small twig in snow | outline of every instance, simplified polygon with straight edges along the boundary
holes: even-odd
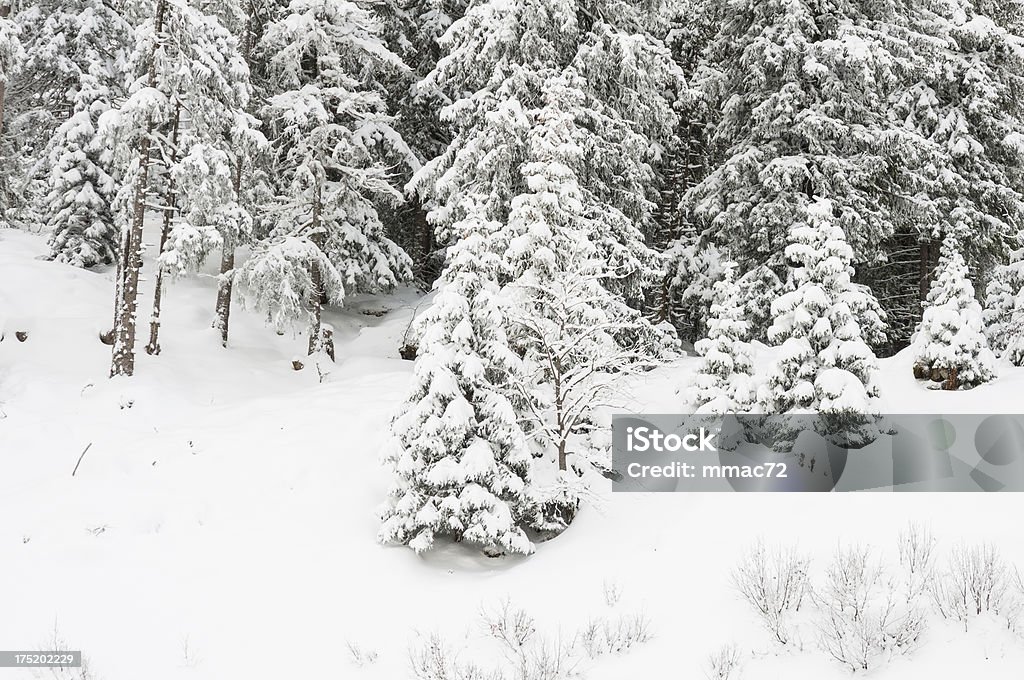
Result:
[[[92,442],[90,442],[81,453],[72,473],[72,478],[76,473],[78,468],[87,451],[91,448]]]

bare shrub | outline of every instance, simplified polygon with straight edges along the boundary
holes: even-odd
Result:
[[[620,583],[616,581],[610,581],[606,580],[604,583],[604,596],[605,604],[610,608],[615,607],[620,601],[622,594],[622,587]]]
[[[474,664],[460,662],[458,656],[438,634],[432,634],[417,647],[410,649],[409,658],[412,675],[417,680],[504,680],[504,676],[498,671],[487,671]]]
[[[993,545],[987,544],[969,547],[961,543],[953,549],[950,556],[947,570],[936,578],[931,590],[934,603],[941,616],[962,622],[966,631],[970,618],[986,612],[1006,616],[1012,627],[1022,605],[1020,598],[1013,590],[1014,574]]]
[[[512,677],[516,680],[561,680],[572,676],[577,662],[572,641],[566,642],[560,634],[546,636],[539,633],[534,618],[505,599],[496,610],[482,610],[481,614],[485,628],[491,637],[500,643]],[[499,672],[495,677],[505,678],[507,674]]]
[[[591,619],[580,631],[577,638],[587,655],[592,658],[611,653],[623,653],[636,646],[647,642],[652,638],[649,619],[642,613],[630,615],[620,615],[614,618]]]
[[[905,653],[916,643],[925,627],[924,616],[914,602],[908,602],[899,596],[900,584],[888,576],[879,561],[873,558],[869,549],[865,548],[839,549],[828,569],[822,587],[814,591],[813,599],[818,611],[817,622],[819,645],[831,656],[854,671],[867,670],[875,665],[878,658],[885,653]]]
[[[188,635],[185,635],[182,639],[181,643],[182,663],[185,668],[194,668],[201,664],[202,660],[192,643]]]
[[[789,622],[791,614],[799,610],[808,589],[808,577],[809,559],[799,554],[795,548],[767,550],[762,542],[758,542],[747,554],[733,573],[733,584],[743,597],[757,612],[768,629],[780,643],[786,644],[790,641]]]
[[[710,655],[707,663],[708,669],[705,673],[706,680],[729,680],[733,677],[734,673],[738,673],[740,665],[740,654],[738,649],[735,644],[729,644],[724,646],[716,652]]]
[[[535,621],[526,611],[512,605],[510,601],[506,599],[494,610],[481,609],[481,618],[489,635],[499,641],[506,647],[512,649],[520,649],[525,647],[535,635],[537,631]]]
[[[34,668],[29,670],[34,678],[49,680],[96,680],[96,675],[91,671],[88,659],[82,654],[80,667],[66,667]],[[51,652],[66,653],[72,651],[72,647],[63,637],[60,633],[56,621],[52,633],[43,644],[39,646],[38,652]]]
[[[365,666],[374,664],[378,659],[378,654],[376,650],[365,648],[358,644],[352,641],[346,641],[346,645],[351,661],[355,666],[360,668]]]
[[[935,550],[936,540],[931,531],[913,523],[900,532],[898,539],[898,548],[899,562],[906,576],[904,592],[906,600],[910,602],[915,601],[930,592],[935,575]]]
[[[410,662],[415,680],[567,680],[580,677],[580,666],[585,661],[605,654],[623,652],[651,638],[650,623],[644,615],[621,615],[593,620],[576,635],[565,637],[561,632],[547,633],[540,631],[534,618],[524,610],[505,600],[493,608],[482,608],[480,614],[484,634],[498,649],[492,649],[487,666],[461,661],[452,647],[435,633],[410,650]]]

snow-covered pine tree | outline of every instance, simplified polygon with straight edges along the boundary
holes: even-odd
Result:
[[[112,155],[98,131],[98,119],[125,95],[127,61],[133,29],[117,9],[100,0],[74,0],[60,4],[46,20],[43,35],[37,36],[30,47],[31,64],[49,78],[50,87],[62,87],[52,106],[71,109],[69,117],[57,127],[46,146],[45,155],[49,169],[40,197],[44,203],[38,209],[42,222],[51,232],[50,240],[51,258],[82,267],[114,263],[117,257],[118,231],[114,219],[112,204],[120,185],[112,161]],[[63,64],[59,78],[54,78],[51,64]],[[63,40],[56,40],[58,31]]]
[[[600,182],[593,182],[592,156],[603,143],[589,126],[595,119],[588,107],[593,103],[586,91],[586,79],[571,66],[544,81],[537,107],[525,112],[529,126],[523,136],[522,162],[517,169],[521,188],[510,202],[504,229],[495,241],[506,265],[502,273],[507,281],[516,282],[529,275],[540,286],[560,272],[588,270],[608,291],[602,302],[593,302],[604,309],[611,322],[624,323],[618,338],[633,349],[656,358],[674,343],[650,325],[624,301],[628,298],[636,277],[647,265],[638,258],[649,251],[643,235],[626,214],[615,208],[601,196]],[[537,307],[536,301],[527,304]]]
[[[909,39],[918,59],[914,80],[891,109],[901,126],[903,159],[899,171],[900,189],[912,197],[913,220],[929,229],[921,235],[926,242],[942,240],[947,232],[970,233],[971,238],[958,244],[969,265],[986,266],[1005,257],[1006,237],[1014,234],[1024,217],[1024,100],[1018,94],[1024,90],[1024,51],[1020,36],[1014,36],[987,16],[979,14],[971,0],[927,0],[917,4],[911,17]]]
[[[769,331],[770,340],[781,344],[781,356],[768,370],[759,400],[766,414],[820,413],[822,433],[832,437],[844,437],[848,444],[877,433],[866,427],[877,413],[876,358],[863,338],[854,309],[871,306],[859,298],[871,293],[851,283],[853,253],[840,226],[836,207],[830,200],[818,199],[807,208],[806,219],[792,226],[785,256],[790,265],[787,291],[773,302],[771,310],[775,320]]]
[[[11,0],[4,0],[0,5],[0,33],[2,37],[0,53],[0,75],[0,82],[7,83],[18,62],[24,58],[23,51],[18,35],[20,28],[10,19],[11,7]]]
[[[181,69],[180,80],[170,97],[175,100],[175,117],[170,131],[171,147],[165,174],[166,197],[161,236],[161,257],[159,261],[147,353],[158,354],[163,279],[169,268],[176,275],[184,274],[183,265],[196,270],[214,250],[219,248],[233,258],[233,249],[251,231],[252,219],[241,192],[241,177],[249,157],[265,143],[256,119],[248,113],[252,90],[244,34],[241,43],[228,27],[240,30],[245,18],[241,0],[203,0],[195,11],[181,14],[181,31],[191,30],[194,37],[183,57],[192,68],[187,74]],[[189,218],[175,225],[171,218],[177,211]],[[222,345],[227,340],[218,315],[215,325],[221,332]],[[190,190],[181,191],[182,180]],[[219,285],[218,299],[223,292]]]
[[[1019,367],[1024,365],[1024,333],[1019,332],[1011,338],[1004,355],[1012,364]],[[1024,300],[1018,298],[1017,311],[1017,318],[1021,319],[1021,323],[1024,323]]]
[[[768,331],[774,322],[770,301],[777,299],[784,291],[784,283],[771,265],[761,264],[743,273],[737,280],[744,306],[744,317],[748,324],[749,339],[768,339]]]
[[[11,9],[11,0],[1,0],[0,5],[0,135],[3,131],[2,125],[6,87],[12,75],[25,55],[19,37],[20,28],[10,17]]]
[[[585,132],[580,139],[584,160],[576,171],[581,186],[586,187],[583,215],[594,223],[593,239],[600,255],[618,275],[605,284],[633,305],[643,304],[649,287],[659,284],[664,275],[665,260],[649,245],[647,235],[655,232],[654,216],[659,198],[657,168],[677,128],[679,117],[673,106],[685,84],[684,75],[667,48],[647,31],[649,5],[603,0],[579,8],[585,30],[566,73],[570,79],[578,73],[574,86],[585,95],[573,112],[578,129]]]
[[[0,159],[5,159],[9,154],[8,148],[4,141],[4,131],[5,107],[7,87],[13,74],[24,57],[24,52],[19,39],[20,27],[10,18],[11,10],[11,0],[0,0]],[[6,168],[0,171],[0,220],[4,220],[6,215],[8,199],[8,187],[6,167],[9,163],[5,160],[3,164]]]
[[[718,272],[719,254],[714,244],[701,244],[696,220],[680,208],[685,193],[705,177],[714,159],[710,138],[721,108],[714,85],[718,73],[709,68],[705,56],[707,46],[718,30],[720,3],[686,0],[662,3],[667,32],[665,42],[685,79],[685,87],[680,86],[674,107],[678,115],[678,124],[659,164],[660,196],[654,217],[656,232],[650,240],[655,247],[665,252],[666,272],[661,287],[650,300],[651,312],[656,320],[670,322],[686,340],[694,341],[704,335],[709,303]]]
[[[1010,262],[999,267],[986,287],[983,323],[986,336],[991,350],[998,356],[1003,356],[1019,367],[1024,365],[1024,248],[1018,248],[1011,251]]]
[[[995,378],[995,358],[988,346],[982,327],[982,309],[975,297],[975,293],[961,249],[962,238],[952,230],[944,238],[938,267],[930,289],[923,317],[913,341],[915,354],[914,375],[919,379],[929,379],[940,384],[944,390],[970,389]]]
[[[973,5],[978,14],[992,19],[996,24],[1012,33],[1018,37],[1024,37],[1024,0],[974,0]]]
[[[50,246],[53,259],[80,267],[90,267],[115,262],[119,238],[110,205],[117,190],[117,180],[107,172],[102,159],[103,149],[97,143],[96,122],[88,107],[76,112],[58,128],[56,135],[61,141],[52,148],[50,171],[47,180],[43,218],[51,231]]]
[[[164,272],[172,276],[178,276],[197,270],[212,252],[229,238],[237,241],[251,232],[252,220],[250,213],[239,204],[235,181],[237,175],[234,156],[219,146],[207,143],[197,143],[192,145],[187,156],[177,162],[173,169],[176,188],[187,199],[182,201],[181,218],[170,231],[161,258],[161,266]]]
[[[678,114],[678,125],[659,164],[660,187],[661,191],[655,216],[656,231],[651,240],[661,250],[685,236],[693,236],[684,215],[679,209],[683,194],[705,176],[711,157],[708,135],[718,115],[718,107],[712,96],[714,90],[703,86],[705,78],[713,78],[715,74],[707,69],[703,54],[718,29],[720,4],[691,0],[677,0],[661,4],[661,28],[665,35],[664,41],[685,80],[679,82],[679,95],[673,105]]]
[[[694,347],[702,359],[689,391],[688,404],[699,413],[720,414],[745,412],[756,402],[756,385],[753,378],[753,353],[747,342],[748,325],[745,319],[741,290],[736,281],[736,263],[726,262],[723,266],[723,276],[714,286],[714,299],[710,306],[710,317],[707,323],[707,337],[698,341]]]
[[[154,138],[158,127],[169,120],[170,112],[165,96],[158,89],[158,63],[163,51],[161,45],[169,0],[156,0],[153,6],[138,10],[145,15],[135,32],[135,48],[131,62],[136,78],[129,87],[129,97],[119,108],[106,113],[100,120],[100,130],[115,150],[114,162],[121,170],[123,184],[115,199],[115,217],[120,229],[114,308],[114,325],[109,335],[112,346],[111,377],[134,374],[135,350],[138,310],[139,282],[143,248],[142,238],[150,183],[150,169]]]
[[[27,5],[16,16],[23,28],[26,57],[19,76],[19,109],[31,140],[26,148],[43,150],[31,159],[45,170],[41,189],[33,194],[33,213],[51,233],[51,257],[79,266],[114,263],[118,241],[110,204],[118,187],[110,163],[110,155],[97,137],[97,119],[125,94],[126,60],[131,47],[132,29],[117,8],[101,0],[70,0],[63,2],[45,0]]]
[[[927,1],[907,5],[908,17],[889,31],[904,30],[901,38],[912,51],[911,67],[899,69],[904,86],[888,108],[893,127],[883,140],[891,155],[899,155],[900,162],[892,164],[894,189],[892,195],[901,199],[903,219],[896,221],[896,236],[885,243],[887,263],[872,273],[870,282],[895,321],[895,337],[901,341],[910,336],[921,317],[921,305],[926,299],[939,257],[942,236],[961,222],[971,226],[971,240],[961,244],[967,265],[986,271],[995,262],[1006,261],[1007,240],[1024,217],[1024,194],[1021,190],[1024,165],[1024,102],[1018,94],[1024,87],[1024,53],[1017,37],[1008,30],[1018,2]]]
[[[257,190],[253,170],[265,144],[265,138],[248,133],[234,151],[232,175],[233,202],[237,208],[247,207],[248,218],[232,209],[220,215],[233,215],[239,219],[231,219],[221,223],[221,257],[215,313],[214,328],[219,332],[222,346],[227,347],[229,335],[236,252],[237,248],[252,237],[252,208]],[[202,7],[204,12],[217,16],[225,27],[235,35],[239,43],[239,49],[249,68],[250,87],[255,91],[254,48],[260,38],[261,18],[267,10],[267,0],[203,0]],[[253,97],[247,110],[254,110]]]
[[[881,241],[890,234],[898,215],[884,188],[888,180],[888,158],[876,143],[887,126],[887,95],[901,86],[895,70],[902,57],[891,48],[895,43],[875,28],[899,18],[896,8],[885,3],[851,1],[838,3],[720,0],[721,29],[706,53],[709,67],[720,75],[702,81],[710,96],[723,104],[710,144],[723,156],[706,178],[685,195],[683,210],[697,221],[700,238],[716,244],[748,274],[765,267],[780,275],[785,269],[784,253],[791,225],[806,223],[808,208],[820,199],[828,199],[857,262],[877,260]],[[756,307],[767,310],[777,292],[765,285],[763,297],[749,302]],[[755,280],[768,281],[763,272],[755,274]]]
[[[440,40],[452,23],[464,14],[468,0],[390,0],[387,18],[389,45],[411,69],[388,84],[388,104],[395,117],[395,127],[416,155],[419,165],[442,154],[451,140],[449,125],[441,121],[440,112],[448,100],[438,87],[426,87],[422,79],[435,68],[441,56]],[[415,195],[408,195],[408,200],[385,219],[393,238],[411,256],[415,277],[428,286],[437,278],[444,263],[443,252],[438,249],[432,225],[426,218],[426,211]],[[402,173],[401,178],[407,182],[419,166],[408,173]]]
[[[321,251],[345,286],[334,290],[339,303],[347,292],[375,292],[389,289],[412,275],[408,256],[387,236],[376,206],[382,202],[398,203],[403,197],[392,184],[385,158],[412,154],[392,125],[379,86],[383,71],[404,69],[400,59],[383,44],[381,23],[368,10],[349,0],[292,0],[280,19],[267,26],[261,48],[270,52],[271,83],[278,93],[271,97],[263,113],[276,154],[284,192],[274,209],[278,221],[267,246],[257,248],[241,274],[241,280],[252,285],[250,292],[256,305],[267,309],[288,292],[276,289],[298,274],[286,274],[277,266],[287,263],[310,268],[313,286],[305,310],[293,320],[309,320],[309,354],[324,350],[333,355],[333,342],[320,323],[324,292],[319,285],[320,279],[331,274],[319,270],[320,256],[304,263],[291,256],[282,258],[275,250],[280,244],[300,241],[314,247],[290,248],[291,255]],[[283,274],[277,283],[266,277],[276,272]],[[264,257],[273,257],[276,266],[265,266]],[[276,308],[279,317],[282,309],[298,312],[296,307]],[[256,271],[265,278],[257,282]]]
[[[523,420],[552,472],[540,487],[539,528],[550,532],[564,529],[575,513],[580,493],[580,480],[593,468],[606,469],[605,448],[589,437],[596,427],[595,410],[613,404],[618,380],[672,350],[672,337],[652,327],[622,299],[617,279],[631,270],[628,260],[608,260],[614,230],[625,231],[614,216],[608,223],[592,209],[601,201],[579,181],[589,135],[577,122],[587,98],[580,76],[571,67],[542,84],[542,105],[528,112],[530,122],[521,173],[525,189],[513,198],[507,221],[495,238],[509,283],[505,289],[510,305],[509,337],[523,355],[527,378],[520,386]]]
[[[346,296],[343,277],[317,243],[311,238],[282,234],[261,241],[255,245],[251,256],[237,273],[238,281],[245,291],[247,302],[265,313],[267,322],[280,334],[298,321],[311,321],[311,300],[324,301],[328,304],[340,304]]]
[[[602,0],[581,3],[568,0],[492,0],[473,4],[441,39],[444,55],[421,86],[441,90],[452,102],[442,110],[442,119],[453,126],[455,137],[443,154],[425,165],[409,185],[430,209],[428,217],[437,228],[439,243],[448,244],[447,227],[463,218],[457,209],[466,190],[487,196],[487,217],[505,223],[516,195],[529,192],[518,166],[527,161],[528,133],[536,118],[531,112],[544,106],[543,84],[572,68],[584,100],[573,104],[583,155],[575,174],[587,191],[582,213],[595,227],[593,240],[618,277],[605,283],[630,301],[640,301],[643,287],[658,273],[660,258],[643,240],[651,225],[657,179],[653,166],[676,124],[669,99],[680,74],[665,46],[643,31],[644,8]]]
[[[672,242],[664,254],[667,264],[667,272],[661,293],[661,310],[655,318],[671,323],[684,338],[695,340],[705,335],[714,293],[714,286],[724,273],[722,268],[724,257],[718,247],[713,244],[702,245],[694,239],[692,234],[683,234]]]
[[[594,396],[589,390],[599,382],[584,369],[588,357],[607,370],[623,370],[630,361],[645,362],[672,343],[625,302],[642,303],[645,285],[660,278],[660,257],[644,242],[655,209],[656,163],[677,121],[669,100],[681,74],[663,45],[644,30],[645,9],[618,2],[557,0],[489,1],[472,4],[440,40],[444,55],[421,86],[443,92],[452,101],[442,111],[442,119],[452,125],[455,137],[445,152],[418,172],[409,186],[426,205],[440,244],[453,244],[451,226],[466,218],[463,199],[469,193],[482,197],[483,218],[503,225],[491,243],[504,266],[494,272],[498,283],[509,287],[510,311],[509,338],[535,370],[522,390],[535,396],[572,374],[586,379],[578,394]],[[543,446],[557,463],[549,468],[565,482],[566,441],[589,428],[587,397],[582,398],[570,429],[540,427],[559,420],[557,404],[541,396],[535,412],[517,401],[525,424],[556,435]],[[543,524],[565,509],[563,525],[572,517],[579,496],[542,499],[538,522]],[[551,369],[543,356],[573,343],[579,341],[579,352],[566,355],[565,371]]]
[[[203,14],[191,0],[156,0],[152,14],[136,28],[136,46],[132,61],[137,78],[130,88],[130,97],[116,110],[104,116],[104,129],[115,138],[126,180],[118,198],[123,222],[121,243],[124,249],[119,262],[118,295],[112,375],[131,375],[134,370],[134,349],[138,308],[138,279],[142,248],[142,230],[151,190],[160,195],[164,216],[160,239],[162,251],[171,240],[172,216],[177,207],[173,168],[191,145],[208,142],[222,148],[241,145],[255,122],[244,111],[250,92],[247,65],[239,53],[237,41],[215,15]],[[147,352],[158,353],[163,270],[159,265]]]
[[[517,378],[518,358],[508,345],[498,287],[494,282],[500,262],[488,241],[500,226],[481,216],[476,205],[465,207],[466,218],[453,226],[455,241],[433,305],[418,319],[420,344],[415,366],[413,388],[391,426],[391,437],[385,456],[396,476],[379,537],[384,542],[406,544],[418,552],[429,550],[442,535],[479,545],[487,554],[532,553],[533,547],[521,526],[531,512],[530,453],[508,396]]]

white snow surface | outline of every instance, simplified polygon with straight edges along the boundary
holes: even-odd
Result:
[[[803,652],[775,644],[730,584],[730,571],[754,540],[797,545],[810,554],[820,575],[838,544],[870,544],[894,558],[897,532],[911,520],[933,528],[943,550],[962,540],[995,542],[1006,557],[1024,566],[1020,497],[1014,495],[878,494],[613,494],[603,487],[564,535],[540,545],[532,557],[495,560],[447,543],[423,556],[374,541],[389,478],[378,457],[387,424],[411,380],[412,365],[396,355],[419,296],[408,290],[386,298],[348,298],[348,308],[325,315],[336,330],[337,362],[321,384],[314,366],[293,372],[290,359],[305,354],[302,334],[277,335],[257,314],[234,307],[230,348],[222,349],[210,327],[217,283],[210,273],[171,284],[165,295],[160,357],[142,352],[149,324],[141,325],[136,377],[108,380],[110,350],[96,339],[111,318],[112,272],[85,271],[40,259],[47,249],[40,236],[0,229],[0,443],[0,649],[48,649],[56,631],[71,649],[82,649],[97,680],[249,680],[312,679],[396,680],[410,677],[408,650],[417,637],[438,630],[469,657],[487,662],[494,649],[484,643],[478,612],[506,598],[531,612],[546,630],[572,631],[606,612],[606,583],[623,589],[617,610],[647,615],[654,639],[625,653],[601,657],[580,670],[594,680],[703,677],[707,656],[730,642],[745,656],[742,680],[824,680],[851,676],[808,641]],[[1022,677],[1024,640],[992,621],[973,622],[968,632],[934,618],[919,649],[868,673],[878,680]],[[1020,412],[1024,370],[1001,366],[998,380],[966,392],[929,391],[912,379],[910,353],[880,361],[882,412]],[[684,408],[676,389],[697,366],[688,358],[644,376],[633,385],[630,410],[663,414]],[[145,267],[141,311],[147,312],[154,263]],[[1,668],[0,680],[52,676]],[[377,655],[377,660],[358,666],[349,645]],[[85,446],[90,445],[74,478],[71,473]],[[16,330],[29,331],[27,342],[16,341]]]

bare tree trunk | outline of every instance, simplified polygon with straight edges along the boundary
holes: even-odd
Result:
[[[148,188],[151,141],[154,125],[151,117],[147,122],[145,133],[139,141],[139,167],[134,189],[133,212],[131,223],[122,239],[124,250],[122,258],[123,270],[120,276],[116,315],[115,336],[112,356],[111,377],[119,375],[131,376],[134,372],[134,352],[138,306],[138,292],[139,276],[142,263],[142,239],[146,207],[145,201]],[[155,31],[158,36],[162,31],[166,5],[164,0],[157,0],[155,12]],[[155,87],[156,81],[155,53],[151,53],[148,80],[148,87]]]
[[[311,276],[313,284],[313,289],[311,293],[311,303],[313,315],[313,319],[309,333],[308,354],[311,355],[320,350],[323,346],[322,311],[321,294],[322,296],[322,278],[319,265],[313,262]]]
[[[222,252],[214,326],[220,333],[222,346],[227,348],[233,286],[233,272],[235,265],[235,252],[237,245],[235,234],[224,234]],[[239,150],[235,157],[236,164],[233,180],[233,189],[236,201],[241,205],[241,193],[244,158],[243,151]],[[253,10],[252,3],[249,3],[247,19],[242,40],[242,49],[244,58],[249,62],[251,53]]]
[[[561,360],[556,357],[552,363],[553,372],[552,379],[555,395],[556,420],[559,434],[558,451],[558,469],[563,472],[567,470],[567,453],[566,448],[567,440],[571,433],[566,430],[565,397],[563,393],[563,373]],[[564,324],[560,328],[560,335],[564,335]]]
[[[111,346],[115,344],[119,323],[121,307],[120,302],[123,288],[124,276],[127,266],[130,238],[130,231],[128,225],[123,225],[119,237],[119,251],[116,263],[115,284],[115,294],[113,316],[113,324],[110,330],[99,336],[102,343]]]
[[[222,252],[214,326],[220,333],[222,346],[227,347],[228,340],[231,305],[233,290],[233,272],[235,265],[236,238],[234,234],[224,234]],[[242,177],[243,160],[240,155],[236,160],[236,166],[233,181],[233,188],[236,200],[240,200],[240,194]]]
[[[930,240],[921,241],[920,248],[919,287],[919,298],[922,303],[926,300],[930,287],[931,279],[933,274],[932,269],[932,257],[931,253],[932,247]]]
[[[150,322],[150,338],[146,348],[147,354],[156,355],[160,354],[159,335],[164,273],[164,267],[158,263],[157,268],[153,307]],[[160,242],[159,253],[163,254],[170,232],[176,204],[176,195],[174,178],[170,176],[167,203],[164,210]],[[178,152],[177,148],[180,118],[180,103],[176,103],[172,127],[171,143],[172,147],[170,163],[168,170],[172,169],[178,157]]]
[[[313,317],[309,332],[308,354],[311,355],[322,350],[327,350],[322,325],[322,312],[323,286],[322,273],[318,262],[313,262],[311,268],[312,289],[310,295],[310,304],[312,309]],[[312,226],[310,239],[320,250],[324,247],[326,236],[321,229],[322,201],[322,185],[319,181],[315,189],[313,207]],[[333,358],[333,345],[327,352]]]
[[[233,238],[229,236],[225,236],[223,245],[216,308],[215,328],[219,330],[223,347],[227,347],[228,342],[231,302],[233,291],[233,271],[235,264],[235,251],[236,245]]]
[[[411,202],[410,209],[412,213],[412,222],[413,228],[419,241],[419,261],[417,267],[417,273],[421,280],[429,284],[433,282],[434,274],[431,269],[431,258],[434,242],[433,227],[427,219],[427,212],[418,197]]]

